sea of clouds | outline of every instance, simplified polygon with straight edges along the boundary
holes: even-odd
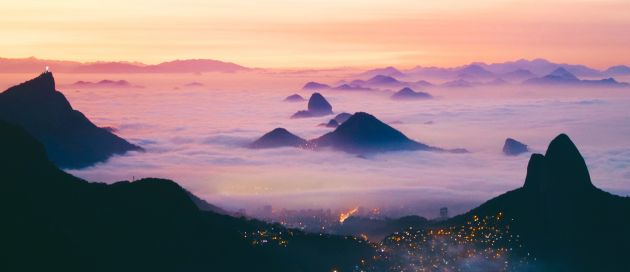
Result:
[[[418,141],[443,148],[466,148],[472,152],[468,154],[424,152],[397,152],[361,157],[329,150],[313,151],[290,148],[251,150],[244,146],[274,128],[283,127],[304,138],[314,138],[332,130],[318,125],[333,117],[290,119],[291,114],[306,107],[306,103],[284,103],[283,98],[296,92],[308,98],[310,92],[299,90],[302,84],[313,79],[331,83],[344,77],[305,73],[278,73],[248,72],[235,74],[171,75],[55,75],[59,88],[74,106],[99,126],[110,126],[117,129],[117,134],[145,148],[146,152],[113,157],[108,162],[69,172],[87,180],[108,183],[145,177],[159,177],[172,179],[204,199],[229,209],[245,208],[249,211],[268,204],[276,209],[319,208],[344,209],[353,206],[380,207],[394,215],[410,213],[436,218],[439,207],[448,206],[452,214],[464,212],[490,198],[523,185],[529,154],[511,157],[501,154],[504,138],[511,137],[528,144],[533,151],[544,153],[549,142],[559,133],[568,133],[587,160],[595,186],[622,195],[630,193],[630,89],[550,89],[513,86],[448,89],[427,89],[436,99],[410,102],[389,100],[389,92],[365,93],[323,92],[336,113],[366,111]],[[78,80],[99,80],[106,79],[126,79],[134,84],[143,85],[145,89],[79,89],[66,85]],[[206,86],[190,88],[181,87],[192,81],[202,82]]]

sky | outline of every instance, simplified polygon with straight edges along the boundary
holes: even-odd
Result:
[[[363,67],[385,65],[408,67],[419,65],[451,66],[476,61],[496,62],[524,58],[545,58],[560,62],[579,63],[601,68],[612,65],[630,63],[630,15],[630,0],[552,0],[542,1],[520,0],[437,1],[409,0],[389,1],[351,0],[275,0],[271,1],[199,0],[134,0],[89,1],[77,0],[45,1],[24,0],[18,1],[0,0],[0,57],[13,58],[35,56],[41,58],[87,61],[106,60],[123,60],[149,63],[186,58],[209,58],[229,61],[252,67],[337,67],[342,66]]]

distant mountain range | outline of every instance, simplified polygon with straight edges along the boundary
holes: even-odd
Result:
[[[87,182],[61,171],[48,160],[43,145],[19,127],[0,120],[0,212],[3,218],[0,231],[3,253],[2,271],[242,271],[352,271],[364,260],[373,256],[373,248],[359,239],[331,235],[309,234],[254,220],[224,215],[214,207],[205,205],[173,181],[161,179],[144,179],[132,182],[124,181],[108,184]]]
[[[602,79],[598,80],[582,80],[564,68],[563,67],[559,67],[551,73],[543,77],[529,79],[523,82],[524,84],[537,85],[565,85],[577,87],[582,86],[591,86],[614,87],[626,87],[630,86],[628,83],[621,83],[617,81],[613,78]]]
[[[478,79],[481,77],[487,77],[507,74],[520,70],[522,74],[525,70],[535,76],[542,76],[550,73],[559,67],[563,67],[572,73],[580,77],[600,77],[608,75],[605,71],[601,71],[582,65],[578,65],[562,63],[556,63],[543,59],[528,60],[522,59],[520,60],[489,64],[481,62],[474,62],[464,66],[444,68],[440,67],[428,67],[418,66],[408,70],[400,71],[406,76],[418,76],[450,78],[460,78],[464,75],[463,79],[467,79],[466,76],[470,76]]]
[[[86,81],[78,81],[70,85],[70,86],[80,88],[143,88],[143,86],[138,85],[134,85],[129,82],[125,80],[112,80],[104,79],[106,80],[101,80],[96,82]]]
[[[466,87],[482,85],[499,85],[511,83],[515,84],[530,80],[534,81],[557,72],[559,68],[578,78],[587,78],[578,83],[585,85],[614,86],[618,82],[611,77],[630,75],[630,67],[622,65],[614,66],[602,71],[582,65],[555,63],[542,59],[522,60],[489,64],[477,62],[457,67],[427,67],[419,66],[406,70],[400,70],[393,67],[379,68],[360,73],[354,76],[354,80],[350,81],[349,85],[354,87],[386,89],[388,87],[398,87],[425,88],[434,87],[426,79],[443,81],[442,87]]]
[[[465,88],[479,86],[502,86],[512,84],[541,85],[569,85],[575,87],[630,87],[628,83],[620,82],[611,77],[599,79],[590,79],[593,77],[599,77],[617,75],[630,75],[630,68],[625,66],[615,66],[605,71],[598,71],[582,65],[557,64],[540,59],[530,61],[522,60],[511,62],[493,64],[475,63],[463,66],[450,68],[428,67],[417,67],[402,71],[392,67],[371,70],[357,75],[352,81],[342,80],[342,84],[336,87],[321,83],[310,82],[305,85],[304,89],[315,90],[382,90],[391,91],[395,89],[406,88],[426,89],[438,86],[448,88]],[[431,84],[426,78],[444,81],[440,84]],[[589,79],[580,79],[580,77],[588,77]]]
[[[137,62],[81,62],[38,59],[31,56],[31,58],[15,59],[0,58],[0,73],[31,73],[41,71],[46,67],[49,67],[51,71],[62,73],[192,73],[215,72],[235,72],[248,70],[251,69],[232,63],[206,59],[199,59],[177,60],[167,62],[163,62],[155,65],[149,65]]]
[[[115,135],[105,128],[100,128],[95,125],[80,112],[74,109],[62,93],[56,90],[54,78],[52,72],[46,72],[35,78],[10,88],[0,94],[0,119],[12,123],[19,125],[24,128],[31,134],[44,144],[49,158],[58,166],[64,168],[83,168],[106,160],[110,157],[117,154],[123,154],[129,151],[139,151],[143,149]]]
[[[630,198],[613,195],[597,188],[593,185],[584,159],[568,136],[561,134],[550,143],[545,155],[533,154],[530,159],[523,187],[510,191],[492,199],[465,214],[453,218],[447,223],[456,225],[463,224],[475,216],[506,216],[511,230],[520,236],[524,243],[525,248],[522,254],[534,253],[542,265],[536,270],[549,271],[630,271],[630,264],[626,260],[630,245]]]

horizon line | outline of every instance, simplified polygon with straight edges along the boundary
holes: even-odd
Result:
[[[242,63],[214,58],[195,57],[187,58],[180,58],[166,59],[155,62],[147,62],[136,60],[80,60],[66,59],[48,58],[46,57],[42,58],[31,55],[26,57],[10,57],[0,56],[0,60],[26,60],[30,59],[42,61],[75,62],[84,65],[103,63],[123,63],[127,64],[148,66],[157,65],[169,62],[178,61],[203,60],[220,62],[224,63],[237,65],[247,69],[258,70],[256,69],[267,70],[341,70],[364,69],[375,69],[391,67],[401,70],[406,70],[419,67],[428,68],[457,68],[475,64],[487,64],[485,65],[500,64],[509,62],[526,61],[532,61],[541,60],[560,65],[582,65],[596,70],[603,71],[609,68],[617,66],[630,66],[622,63],[610,64],[602,67],[579,63],[572,63],[552,60],[544,57],[528,58],[520,57],[512,58],[501,61],[493,61],[491,62],[480,60],[465,62],[455,65],[450,65],[442,66],[434,64],[417,64],[409,65],[393,64],[355,65],[325,66],[251,66]]]

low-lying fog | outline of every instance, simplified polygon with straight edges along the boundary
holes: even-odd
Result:
[[[331,71],[332,77],[322,73],[273,73],[253,72],[229,74],[177,75],[141,74],[130,75],[56,74],[57,88],[65,94],[73,106],[98,125],[114,127],[118,135],[144,147],[148,152],[115,157],[105,163],[71,173],[91,181],[111,182],[149,177],[170,178],[210,202],[229,209],[246,208],[249,212],[267,203],[275,209],[322,208],[342,209],[359,206],[395,209],[397,214],[413,213],[436,218],[439,207],[447,206],[452,214],[463,212],[498,194],[521,186],[524,180],[529,154],[509,158],[500,152],[505,138],[512,137],[528,145],[536,152],[543,152],[554,136],[563,132],[571,137],[585,157],[596,186],[622,196],[630,193],[630,89],[550,89],[515,86],[448,89],[427,89],[436,99],[408,102],[390,100],[387,93],[328,91],[322,92],[332,105],[335,113],[363,111],[370,113],[419,142],[446,148],[467,148],[471,154],[456,154],[425,152],[394,152],[362,158],[336,151],[310,151],[290,148],[253,150],[242,147],[275,127],[283,127],[303,138],[315,138],[332,129],[317,126],[333,117],[288,119],[294,112],[306,108],[306,102],[292,103],[282,101],[288,95],[298,93],[307,98],[312,93],[299,90],[306,81],[317,81],[332,84],[345,77],[338,71]],[[98,81],[103,79],[125,80],[145,88],[96,88],[78,89],[70,84],[78,80]],[[2,76],[2,85],[7,87],[36,75]],[[201,82],[204,86],[185,86],[192,82]]]

